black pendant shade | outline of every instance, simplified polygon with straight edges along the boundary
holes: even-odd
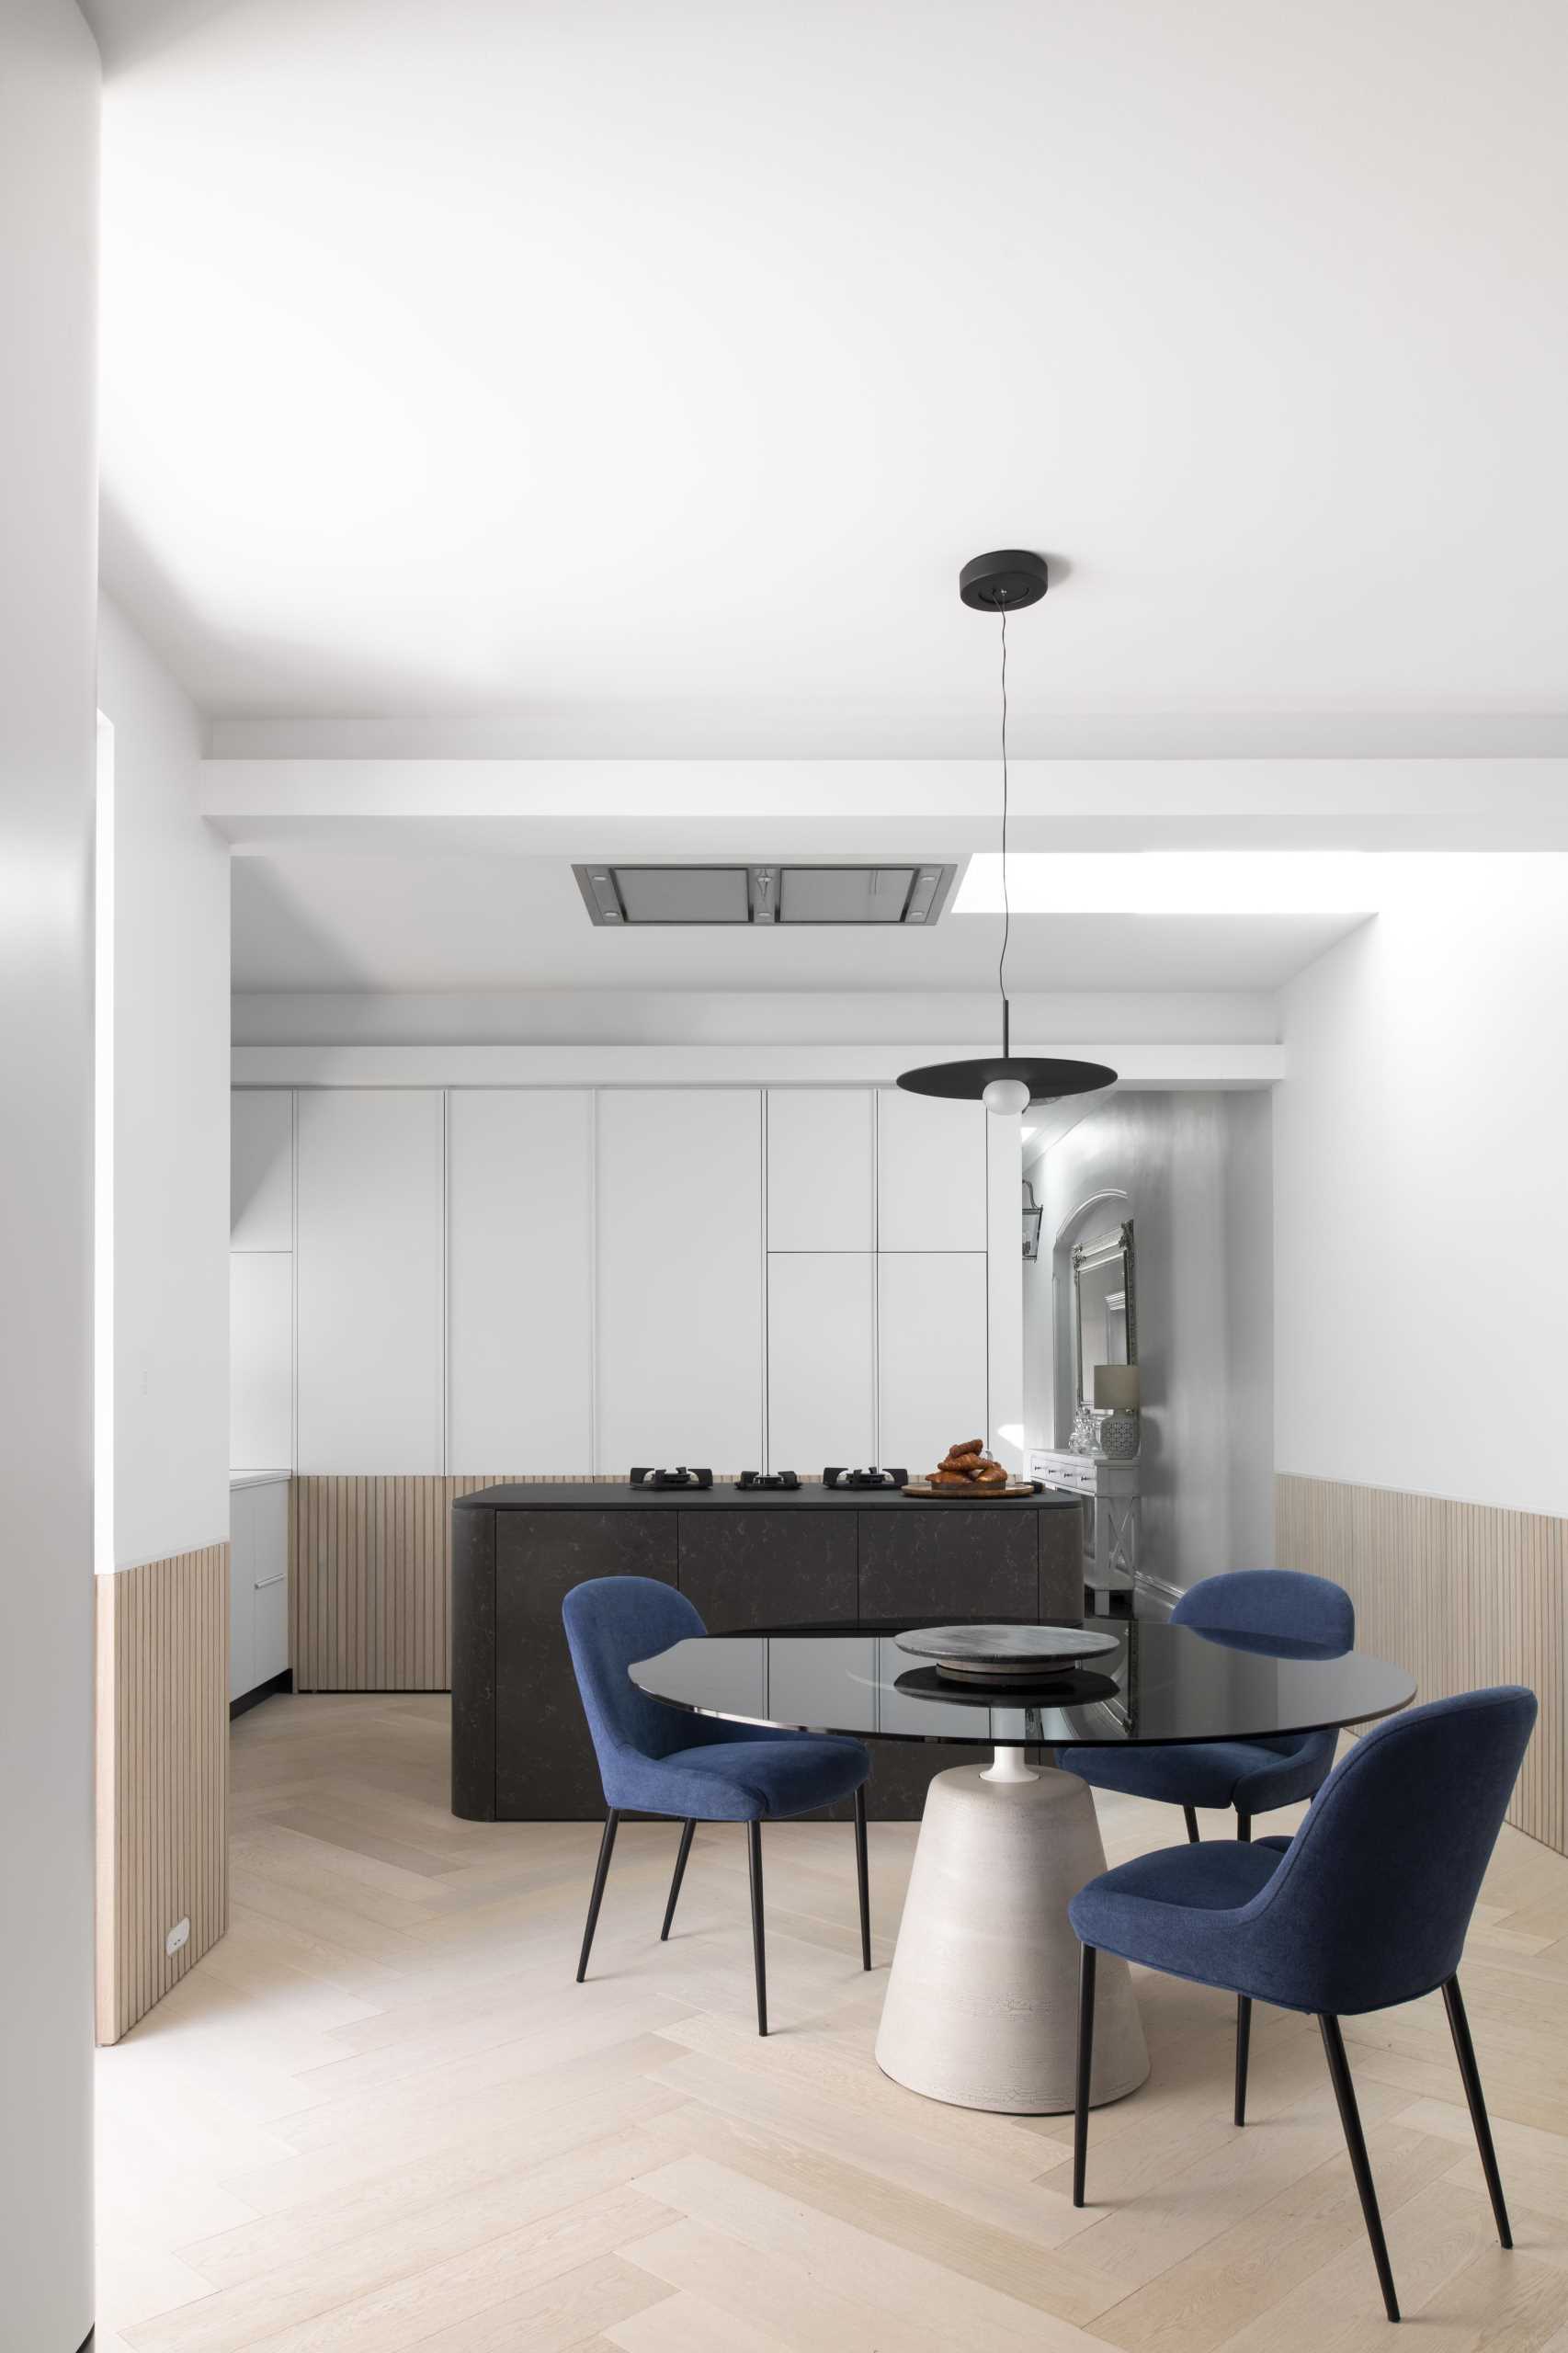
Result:
[[[1113,1086],[1118,1073],[1105,1065],[1074,1060],[1013,1056],[1010,1051],[1010,1018],[1006,986],[1007,931],[1005,927],[997,977],[1002,1016],[1001,1055],[924,1065],[899,1074],[896,1084],[903,1091],[940,1099],[984,1101],[997,1114],[1014,1114],[1025,1108],[1017,1089],[1026,1089],[1028,1104],[1047,1103]],[[1004,909],[1007,902],[1006,619],[1009,612],[1035,604],[1047,593],[1050,574],[1044,558],[1028,551],[1004,550],[972,559],[960,573],[960,595],[966,607],[1000,615],[1002,656],[1001,684],[1002,866]]]
[[[1109,1086],[1116,1082],[1117,1073],[1107,1066],[1081,1061],[1043,1058],[999,1056],[925,1065],[899,1074],[895,1084],[904,1091],[945,1099],[981,1100],[988,1085],[996,1080],[1021,1080],[1028,1086],[1030,1104],[1045,1103]]]

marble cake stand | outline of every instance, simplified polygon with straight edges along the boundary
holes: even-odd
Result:
[[[1065,2113],[1074,2103],[1079,1947],[1065,1909],[1072,1895],[1107,1866],[1090,1790],[1085,1782],[1056,1768],[1029,1768],[1020,1749],[998,1749],[991,1768],[963,1767],[935,1776],[929,1789],[876,2045],[877,2063],[893,2080],[927,2097],[978,2109],[1022,2114]],[[1149,2075],[1149,2058],[1127,1963],[1102,1952],[1097,1972],[1092,2103],[1100,2106],[1131,2094]]]

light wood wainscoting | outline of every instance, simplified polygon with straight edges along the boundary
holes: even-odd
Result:
[[[151,2009],[224,1934],[228,1925],[228,1671],[229,1548],[227,1541],[97,1578],[97,2032],[100,2042],[113,2043]],[[171,1957],[165,1940],[182,1917],[190,1921],[188,1940]]]
[[[449,1689],[449,1514],[457,1497],[496,1483],[589,1483],[589,1478],[496,1473],[459,1476],[296,1476],[290,1484],[290,1657],[296,1691],[437,1691]]]
[[[1526,1684],[1537,1693],[1541,1712],[1508,1813],[1509,1822],[1561,1853],[1568,1851],[1568,1665],[1565,1656],[1568,1520],[1394,1491],[1280,1474],[1276,1481],[1277,1555],[1279,1564],[1334,1578],[1350,1593],[1356,1606],[1358,1646],[1402,1663],[1416,1677],[1422,1701],[1506,1681]]]

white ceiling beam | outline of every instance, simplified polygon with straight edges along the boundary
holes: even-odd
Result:
[[[465,849],[536,856],[886,854],[895,826],[905,855],[957,857],[996,842],[1000,780],[995,761],[753,761],[238,758],[203,762],[200,810],[239,853],[284,847]],[[1468,758],[1096,760],[1015,761],[1011,773],[1012,842],[1018,847],[1329,847],[1411,849],[1568,848],[1568,758]]]
[[[731,1044],[677,1045],[284,1045],[235,1047],[231,1054],[233,1085],[258,1086],[849,1086],[891,1085],[900,1072],[926,1063],[983,1055],[996,1051],[994,1039],[963,1045],[868,1042],[842,1046]],[[1116,1069],[1119,1086],[1136,1090],[1255,1089],[1271,1086],[1284,1075],[1284,1050],[1279,1044],[1249,1042],[1099,1043],[1054,1043],[1041,1050],[1062,1058],[1096,1061]],[[1018,1039],[1014,1051],[1036,1051],[1028,1040]]]

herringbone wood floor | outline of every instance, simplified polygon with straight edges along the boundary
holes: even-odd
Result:
[[[228,1937],[124,2043],[100,2055],[100,2352],[533,2353],[615,2346],[629,2353],[981,2353],[1027,2347],[1055,2353],[1315,2353],[1388,2344],[1315,2027],[1289,2014],[1258,2013],[1248,2129],[1230,2125],[1230,2004],[1197,1987],[1139,1976],[1154,2069],[1145,2089],[1095,2120],[1087,2211],[1069,2205],[1066,2120],[992,2119],[921,2101],[881,2077],[871,2053],[882,1975],[858,1969],[851,1832],[824,1823],[781,1825],[767,1834],[772,2037],[755,2037],[744,1844],[737,1830],[699,1833],[672,1943],[655,1940],[676,1834],[661,1824],[622,1830],[589,1984],[571,1982],[597,1832],[593,1825],[471,1825],[447,1813],[447,1702],[400,1697],[271,1700],[234,1727],[233,1924]],[[1517,2252],[1496,2249],[1439,2002],[1349,2022],[1349,2042],[1405,2313],[1440,2353],[1568,2353],[1568,1862],[1506,1831],[1468,1952],[1465,1986],[1514,2214]],[[873,1907],[885,1966],[914,1841],[913,1826],[872,1825]],[[1111,1859],[1181,1837],[1179,1814],[1100,1796]]]

